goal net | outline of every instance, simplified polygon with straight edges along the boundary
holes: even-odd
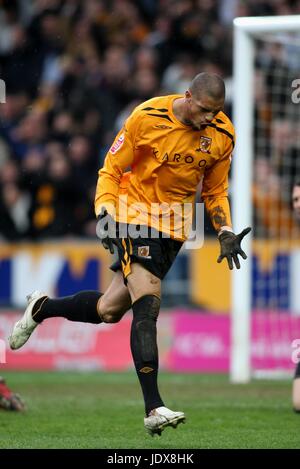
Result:
[[[252,226],[252,238],[248,241],[249,264],[244,271],[234,273],[233,286],[232,344],[231,377],[234,382],[248,381],[251,376],[264,377],[291,376],[295,367],[295,349],[300,342],[293,342],[300,338],[300,219],[297,223],[292,204],[292,192],[294,184],[300,180],[300,16],[287,17],[241,18],[234,20],[240,34],[235,34],[235,84],[242,94],[235,94],[235,122],[239,144],[235,153],[235,166],[233,174],[233,190],[234,220],[240,228]],[[244,63],[236,63],[242,52]],[[246,103],[243,111],[240,102]]]

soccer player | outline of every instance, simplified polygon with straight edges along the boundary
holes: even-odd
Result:
[[[239,255],[246,259],[246,255],[241,248],[241,241],[251,228],[244,229],[239,235],[233,233],[227,194],[229,169],[234,142],[234,127],[223,111],[225,92],[224,82],[219,76],[209,73],[200,73],[193,80],[184,95],[172,95],[153,98],[139,105],[128,118],[108,152],[103,167],[99,172],[95,201],[95,209],[98,220],[98,233],[104,247],[113,253],[117,247],[118,261],[110,267],[115,272],[111,284],[105,294],[94,291],[80,292],[73,296],[59,299],[52,299],[37,291],[28,297],[28,306],[22,319],[15,324],[10,339],[11,349],[18,349],[25,343],[36,326],[44,320],[56,316],[62,316],[70,320],[97,323],[103,322],[110,323],[118,322],[128,309],[132,308],[133,314],[130,343],[134,363],[145,401],[144,427],[151,435],[158,434],[167,426],[175,426],[185,420],[185,413],[168,410],[159,392],[157,380],[159,367],[156,324],[160,308],[161,282],[173,263],[183,243],[187,237],[183,227],[190,224],[192,211],[183,209],[193,202],[198,184],[202,182],[202,196],[220,242],[221,251],[218,262],[226,258],[230,269],[240,268]],[[157,205],[161,205],[161,211],[156,212]]]
[[[300,413],[300,360],[296,367],[293,383],[292,398],[293,408],[295,411]],[[300,223],[300,180],[294,183],[292,193],[292,198],[293,208],[296,220]]]
[[[1,375],[0,377],[0,409],[8,410],[21,411],[25,410],[25,406],[24,403],[21,398],[18,394],[12,392],[10,388],[7,385],[3,377]]]

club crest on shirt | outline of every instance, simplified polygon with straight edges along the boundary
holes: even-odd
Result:
[[[210,153],[211,143],[212,145],[212,139],[209,137],[204,136],[200,136],[200,143],[199,148],[195,151],[200,151],[204,153]]]
[[[125,137],[124,133],[122,133],[115,142],[114,142],[109,151],[114,155],[118,151],[119,151],[123,144],[125,139]]]
[[[141,257],[147,258],[151,258],[151,256],[149,254],[150,251],[149,246],[142,246],[138,247],[138,256]]]

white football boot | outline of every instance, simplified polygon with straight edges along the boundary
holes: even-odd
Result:
[[[23,316],[20,320],[16,322],[14,326],[11,334],[9,338],[9,344],[11,349],[14,350],[18,349],[24,345],[27,341],[34,330],[39,324],[39,323],[33,320],[32,315],[32,311],[34,306],[38,300],[48,295],[39,291],[35,291],[27,296],[27,301],[28,305]]]
[[[179,423],[185,423],[185,414],[182,412],[175,412],[167,408],[162,406],[151,411],[149,416],[144,418],[144,425],[148,433],[152,436],[155,434],[161,435],[161,433],[166,427],[171,426],[175,429]]]

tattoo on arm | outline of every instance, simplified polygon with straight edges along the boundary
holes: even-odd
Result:
[[[220,206],[215,206],[209,213],[210,217],[213,224],[216,228],[219,228],[228,224],[227,222],[226,215],[223,208]]]

